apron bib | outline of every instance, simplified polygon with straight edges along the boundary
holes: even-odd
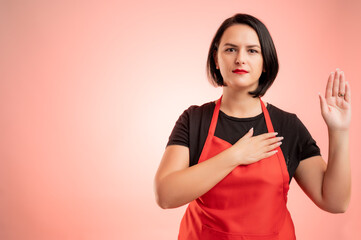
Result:
[[[239,165],[223,179],[205,194],[190,202],[182,219],[178,239],[181,240],[291,240],[296,239],[295,235],[294,226],[290,214],[286,206],[289,187],[289,176],[283,154],[280,147],[277,147],[278,152],[270,157],[261,160],[252,164],[246,165]],[[233,145],[215,136],[214,135],[217,123],[222,96],[215,106],[207,138],[198,162],[202,162],[207,160],[227,149]],[[268,132],[274,132],[273,126],[267,109],[260,98],[263,113],[265,117]]]

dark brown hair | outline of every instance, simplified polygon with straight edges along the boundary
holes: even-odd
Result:
[[[261,75],[259,79],[258,89],[248,93],[255,97],[259,97],[263,96],[274,81],[277,75],[279,68],[278,60],[276,50],[273,41],[269,32],[265,25],[258,19],[250,15],[246,14],[236,14],[223,22],[217,31],[211,43],[208,54],[207,63],[206,69],[208,78],[214,86],[224,86],[223,78],[220,72],[216,67],[214,56],[218,49],[220,42],[222,36],[226,29],[231,26],[238,24],[245,24],[249,26],[255,30],[258,36],[260,42],[262,55],[263,59],[263,64],[265,71]]]

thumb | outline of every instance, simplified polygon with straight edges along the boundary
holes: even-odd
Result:
[[[318,93],[319,95],[320,103],[321,111],[322,113],[326,113],[328,109],[328,106],[325,98],[323,98],[325,97],[320,94],[322,93]]]
[[[244,138],[249,138],[253,136],[254,128],[253,130],[253,126],[244,136]]]

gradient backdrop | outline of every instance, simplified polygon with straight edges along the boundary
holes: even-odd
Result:
[[[264,22],[271,33],[279,55],[280,69],[277,79],[264,99],[285,110],[296,113],[317,141],[326,160],[328,143],[327,130],[320,113],[318,91],[323,93],[329,73],[338,67],[344,70],[353,92],[353,116],[351,128],[352,201],[345,214],[333,214],[322,211],[305,195],[293,178],[290,188],[288,206],[294,221],[298,239],[361,239],[360,224],[361,202],[360,105],[361,82],[360,71],[360,44],[361,2],[348,0],[308,1],[220,1],[210,0],[190,1],[82,1],[0,0],[0,240],[48,240],[79,239],[83,240],[144,239],[176,239],[179,225],[185,207],[164,211],[156,205],[153,190],[153,179],[171,131],[180,114],[192,104],[200,104],[217,99],[221,93],[221,88],[213,88],[206,80],[205,67],[208,48],[213,35],[223,20],[238,12],[252,14]]]

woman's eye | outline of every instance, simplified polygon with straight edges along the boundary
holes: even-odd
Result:
[[[233,48],[229,48],[225,50],[228,52],[235,52],[235,49]]]
[[[252,49],[248,50],[252,53],[257,53],[259,51]]]

